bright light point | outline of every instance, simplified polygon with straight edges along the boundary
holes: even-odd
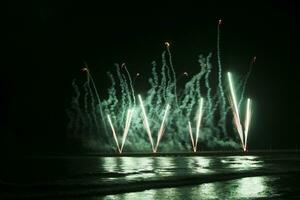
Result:
[[[170,43],[169,42],[165,42],[165,44],[168,48],[170,45]]]
[[[219,25],[223,24],[222,23],[222,19],[219,19],[218,24]]]
[[[188,76],[188,73],[186,72],[182,73],[186,76]]]
[[[137,73],[136,76],[140,76],[140,73]]]
[[[82,68],[81,71],[83,72],[88,71],[88,68]]]
[[[254,56],[253,61],[254,64],[256,61],[256,56]]]

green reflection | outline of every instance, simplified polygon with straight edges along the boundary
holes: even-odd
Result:
[[[124,157],[105,157],[107,158],[103,158],[103,162],[102,169],[103,167],[105,172],[113,173],[117,173],[127,175],[123,177],[126,179],[130,179],[138,177],[147,178],[145,177],[150,177],[154,176],[153,165],[153,159],[145,158]]]
[[[203,157],[193,157],[193,158],[189,160],[193,163],[194,167],[191,167],[192,170],[193,168],[193,172],[198,173],[208,173],[213,171],[209,169],[210,167],[211,159]]]
[[[238,186],[236,190],[236,194],[239,197],[245,197],[249,198],[254,197],[267,197],[267,192],[266,187],[267,189],[266,182],[266,177],[249,177],[247,178],[243,178],[238,180],[237,182]]]
[[[127,193],[115,195],[108,195],[102,198],[99,198],[99,200],[101,199],[102,200],[139,200],[143,199],[152,200],[156,199],[155,196],[157,190],[148,190],[141,192],[137,192]]]
[[[216,186],[218,186],[214,183],[208,183],[204,184],[201,184],[201,185],[197,187],[193,187],[192,189],[191,196],[194,197],[198,197],[200,199],[218,199],[224,193],[218,193],[218,191],[216,191]]]
[[[249,177],[235,180],[223,181],[208,183],[192,186],[188,186],[172,188],[157,189],[153,189],[140,192],[136,192],[123,194],[113,195],[109,195],[102,199],[109,200],[129,200],[150,199],[148,200],[157,199],[170,199],[174,200],[185,199],[246,199],[269,198],[274,198],[279,196],[274,192],[274,190],[271,183],[277,178],[273,177],[261,176],[263,177]]]
[[[261,167],[262,167],[263,163],[263,161],[259,160],[258,161],[256,156],[236,156],[232,157],[226,157],[220,161],[224,164],[227,164],[228,166],[228,168],[233,168],[239,170],[247,170],[256,168]]]
[[[171,175],[175,174],[175,171],[174,166],[176,166],[174,162],[174,158],[172,157],[157,157],[152,159],[154,159],[154,161],[155,171],[159,173],[161,175]]]
[[[103,158],[103,164],[102,168],[103,167],[105,172],[113,172],[117,171],[116,167],[117,167],[116,163],[116,159],[119,159],[116,157],[107,157]]]

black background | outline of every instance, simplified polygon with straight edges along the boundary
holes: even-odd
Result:
[[[66,129],[67,119],[65,113],[70,101],[72,79],[79,76],[84,59],[88,64],[94,76],[102,98],[106,96],[106,91],[109,81],[105,75],[106,70],[114,71],[113,63],[126,62],[129,70],[133,73],[146,74],[152,60],[158,60],[166,41],[170,42],[177,73],[187,71],[192,74],[197,71],[197,54],[213,52],[213,59],[216,59],[217,23],[220,17],[223,21],[221,35],[222,60],[225,72],[229,70],[241,74],[247,71],[249,62],[254,55],[258,58],[248,83],[247,94],[254,99],[255,105],[253,126],[249,138],[249,149],[296,148],[299,143],[299,107],[298,103],[299,33],[299,24],[296,3],[278,3],[271,1],[246,1],[221,3],[214,1],[205,2],[199,1],[172,1],[156,2],[152,1],[130,2],[125,1],[119,2],[77,3],[70,1],[55,3],[51,1],[22,2],[10,1],[7,5],[4,23],[2,29],[5,34],[2,54],[0,99],[1,107],[1,134],[0,141],[2,152],[26,152],[30,153],[53,152],[64,152],[66,148]]]

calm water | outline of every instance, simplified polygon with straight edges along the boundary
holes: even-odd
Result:
[[[201,157],[197,156],[185,157],[66,157],[22,158],[6,160],[5,164],[1,165],[0,198],[20,198],[41,199],[45,198],[62,199],[125,199],[225,199],[262,199],[275,198],[284,199],[293,197],[300,198],[300,157],[296,154],[284,154],[282,155],[256,156],[211,156]]]

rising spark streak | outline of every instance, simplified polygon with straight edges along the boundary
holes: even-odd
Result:
[[[174,93],[176,104],[177,107],[178,105],[177,89],[177,84],[176,75],[173,64],[172,59],[172,55],[170,49],[170,44],[167,42],[165,42],[166,46],[167,46],[167,50],[169,58],[169,62],[172,72],[173,76],[174,88]]]
[[[120,149],[122,153],[123,149],[128,133],[130,125],[132,118],[133,113],[133,109],[128,109],[126,120],[125,128],[123,134],[122,143],[121,147]]]
[[[244,99],[244,95],[247,83],[250,76],[252,72],[252,69],[256,61],[256,57],[255,55],[250,63],[249,68],[249,69],[243,82],[241,96],[240,100],[238,104],[238,107],[239,109],[242,102]]]
[[[128,109],[127,114],[125,126],[123,134],[122,139],[121,147],[120,147],[114,127],[112,123],[112,121],[110,117],[110,115],[107,115],[109,123],[111,127],[114,139],[118,149],[119,153],[122,153],[123,149],[128,133],[130,125],[132,118],[133,109]]]
[[[188,123],[189,127],[189,131],[191,139],[193,150],[195,153],[196,151],[193,137],[192,129],[190,121]]]
[[[94,92],[95,92],[98,103],[98,106],[100,114],[102,121],[102,122],[106,135],[108,135],[107,126],[106,121],[105,123],[103,111],[101,106],[102,102],[100,99],[97,88],[96,87],[94,80],[90,72],[88,66],[87,68],[87,63],[85,63],[85,68],[84,68],[81,70],[87,72],[87,74],[89,78],[89,80],[91,80],[92,85]]]
[[[251,120],[251,116],[252,118],[251,113],[252,115],[251,108],[251,101],[248,97],[247,102],[246,114],[245,123],[245,132],[244,130],[245,136],[245,148],[243,149],[247,150],[247,143],[249,128]]]
[[[234,121],[235,124],[237,129],[242,143],[243,149],[245,149],[243,134],[243,132],[240,120],[239,112],[237,102],[233,85],[232,77],[230,72],[228,72],[228,77],[230,89],[231,95],[231,106],[233,111]]]
[[[111,115],[107,115],[109,123],[111,127],[114,139],[116,143],[119,153],[121,153],[121,152],[118,141],[115,130],[112,123],[110,116]]]
[[[240,137],[243,149],[245,150],[245,148],[243,138],[243,129],[240,121],[239,118],[238,111],[237,113],[234,109],[234,107],[233,103],[234,105],[232,98],[230,98],[230,104],[233,109],[234,124],[235,124],[237,130]]]
[[[159,144],[164,132],[165,128],[165,122],[167,115],[168,112],[170,108],[169,104],[167,104],[165,112],[163,118],[160,129],[158,133],[156,147],[155,146],[155,151],[156,153]]]
[[[203,109],[203,98],[200,98],[199,108],[197,121],[196,134],[195,149],[197,149],[197,146],[199,134],[202,117]]]
[[[218,86],[220,93],[220,101],[221,99],[220,106],[220,110],[222,114],[220,120],[221,125],[222,123],[222,129],[226,134],[226,128],[225,123],[227,111],[226,113],[226,104],[224,92],[222,85],[222,66],[221,62],[220,47],[220,27],[222,23],[222,22],[221,18],[218,23],[217,32],[217,53],[218,71]]]
[[[133,80],[132,82],[131,76],[125,64],[124,67],[127,74],[129,80],[129,84],[131,89],[133,100],[133,104],[135,107],[136,101],[134,91],[133,84]],[[137,75],[138,77],[138,74]]]
[[[148,135],[152,148],[153,152],[155,152],[153,141],[153,140],[149,124],[145,109],[142,99],[140,95],[138,95],[138,96],[140,103],[143,115],[144,120],[143,118],[144,125]]]
[[[199,136],[200,128],[203,112],[203,98],[200,98],[199,104],[199,108],[198,112],[196,128],[196,137],[194,141],[194,139],[191,125],[190,121],[188,122],[189,130],[190,135],[193,148],[193,151],[196,152],[197,150],[197,145]]]

